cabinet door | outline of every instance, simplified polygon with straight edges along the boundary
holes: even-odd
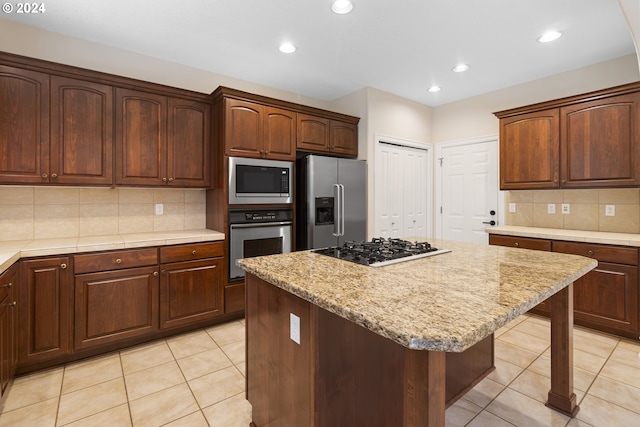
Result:
[[[328,152],[330,133],[330,120],[314,116],[298,113],[297,128],[297,148],[300,150],[306,151]]]
[[[543,188],[559,188],[559,156],[560,152],[559,141],[559,109],[551,109],[543,111],[515,116],[500,120],[500,186],[501,190]]]
[[[0,399],[4,396],[15,372],[17,361],[16,338],[16,303],[13,292],[17,283],[17,268],[14,266],[0,275]]]
[[[187,325],[202,320],[210,319],[223,314],[223,305],[222,258],[209,259],[161,265],[160,300],[160,328],[166,328]]]
[[[75,349],[81,349],[90,348],[128,338],[144,335],[158,330],[158,274],[156,266],[131,269],[75,275],[75,334],[74,345]]]
[[[168,168],[167,173],[167,179],[169,184],[182,187],[208,187],[209,175],[210,118],[210,105],[206,103],[174,98],[168,98],[167,161]]]
[[[263,146],[265,157],[278,160],[295,160],[296,148],[296,113],[291,111],[272,107],[264,107],[263,138]]]
[[[113,185],[113,87],[79,80],[51,76],[51,140],[50,163],[50,182],[64,184],[82,184]]]
[[[49,76],[45,74],[6,66],[0,65],[0,184],[39,184],[48,181],[49,167]]]
[[[167,182],[168,178],[166,174],[166,132],[167,102],[165,97],[148,93],[118,88],[116,88],[116,184],[157,186]]]
[[[330,121],[330,149],[332,153],[353,157],[357,157],[358,151],[358,145],[357,126],[352,124],[333,120]]]
[[[42,259],[21,261],[20,272],[21,283],[18,289],[18,359],[20,364],[43,361],[71,353],[72,285],[72,276],[69,257],[54,257]]]
[[[638,267],[599,262],[598,267],[581,278],[574,283],[574,308],[575,318],[580,324],[584,324],[609,331],[629,331],[637,338],[639,329],[638,320]]]
[[[225,153],[230,156],[249,157],[262,157],[263,147],[262,137],[263,133],[262,109],[261,105],[250,102],[232,99],[225,99]]]
[[[563,163],[561,181],[564,188],[593,187],[632,186],[640,185],[640,103],[640,93],[633,93],[564,107],[561,110],[561,156]]]

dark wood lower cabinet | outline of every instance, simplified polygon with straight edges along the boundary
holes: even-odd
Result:
[[[488,243],[495,245],[541,250],[547,250],[590,257],[598,260],[598,267],[574,282],[574,323],[580,325],[637,340],[640,338],[640,313],[639,252],[638,248],[621,246],[578,242],[572,242],[498,235],[491,234]],[[536,314],[549,316],[549,307],[546,300],[530,311]]]
[[[16,347],[17,343],[16,339],[17,327],[16,319],[17,315],[16,310],[17,305],[14,295],[14,290],[17,284],[17,266],[16,264],[0,275],[0,402],[5,396],[16,369],[17,363],[17,351]]]
[[[76,275],[75,282],[75,302],[74,349],[85,349],[151,333],[158,330],[158,314],[159,310],[158,297],[158,274],[157,266]]]
[[[208,259],[167,264],[161,265],[160,294],[160,328],[167,328],[184,325],[198,321],[214,318],[223,313],[223,303],[222,268],[223,258]]]
[[[71,340],[73,271],[70,262],[70,257],[52,257],[50,258],[25,260],[20,262],[20,276],[21,284],[18,288],[18,358],[19,364],[29,364],[69,354],[72,349]]]

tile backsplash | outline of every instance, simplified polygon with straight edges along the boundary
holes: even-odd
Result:
[[[0,186],[0,241],[74,237],[198,229],[205,228],[206,195],[203,189],[101,188]],[[155,204],[163,204],[163,215],[155,215]]]
[[[506,204],[505,211],[506,225],[526,226],[593,231],[630,233],[640,233],[640,188],[635,188],[623,189],[547,190],[535,190],[507,191],[505,199]],[[515,205],[515,212],[509,212],[510,204]],[[614,215],[607,215],[607,208],[614,211]],[[549,205],[553,205],[554,213],[549,213]],[[568,209],[568,213],[563,211],[563,204]]]

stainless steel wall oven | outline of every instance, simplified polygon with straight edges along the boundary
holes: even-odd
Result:
[[[229,239],[230,243],[229,258],[229,280],[240,279],[244,278],[244,271],[235,265],[237,259],[292,252],[292,231],[293,213],[292,209],[281,209],[263,209],[229,210]]]

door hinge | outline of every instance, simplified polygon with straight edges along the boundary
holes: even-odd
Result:
[[[443,165],[443,163],[444,157],[441,157],[439,158],[436,159],[439,161],[441,168]]]
[[[444,207],[440,206],[440,214],[444,213],[443,212],[443,208]]]

